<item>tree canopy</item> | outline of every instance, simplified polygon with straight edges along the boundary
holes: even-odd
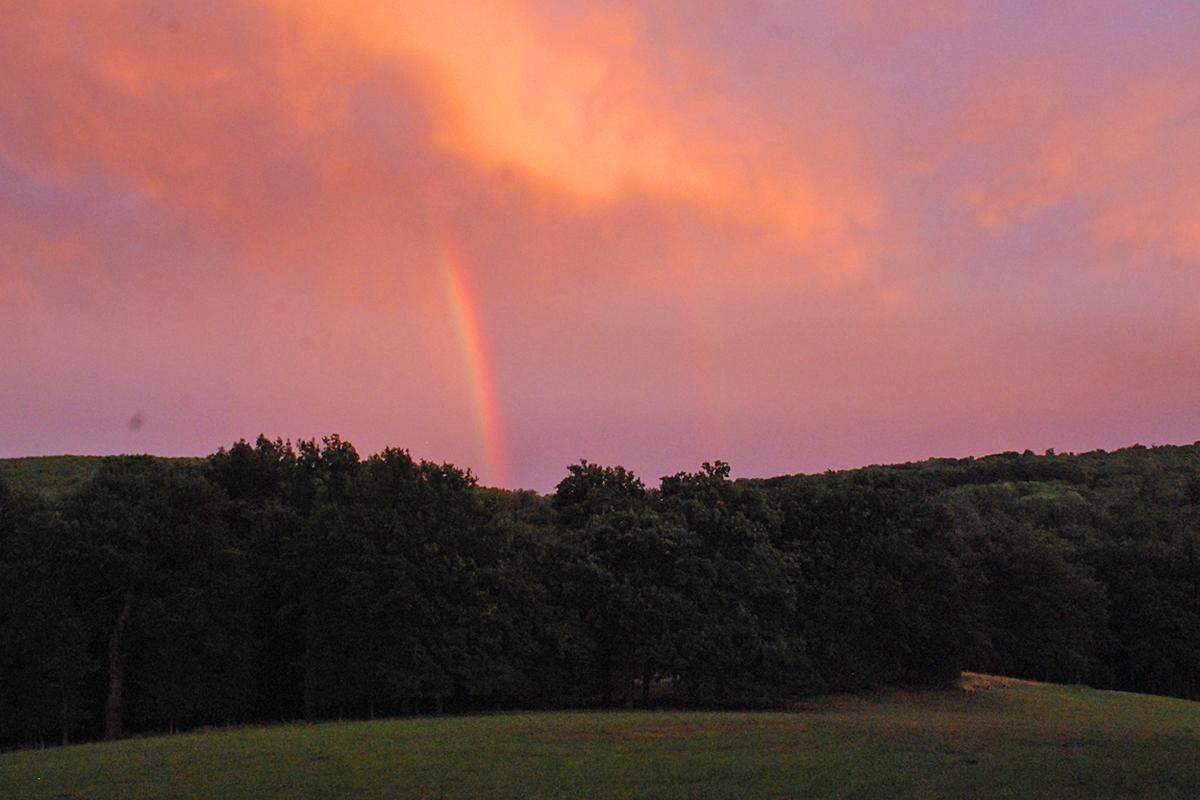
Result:
[[[390,448],[365,458],[347,441],[334,435],[318,441],[243,440],[202,460],[168,460],[143,456],[102,458],[52,492],[0,482],[0,747],[262,720],[317,719],[501,708],[619,704],[743,704],[882,685],[938,685],[966,669],[1192,697],[1200,696],[1200,444],[1068,455],[1016,453],[758,480],[732,480],[729,464],[714,461],[649,486],[625,468],[580,461],[548,496],[480,487],[471,472]]]

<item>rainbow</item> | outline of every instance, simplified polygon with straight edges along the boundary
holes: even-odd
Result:
[[[479,302],[458,249],[451,241],[443,239],[436,248],[439,271],[464,359],[471,388],[477,431],[483,446],[483,456],[487,473],[479,477],[494,485],[508,487],[507,461],[504,431],[492,367],[491,353],[480,319]]]

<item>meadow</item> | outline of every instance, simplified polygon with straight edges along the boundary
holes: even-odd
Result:
[[[578,711],[403,719],[231,729],[0,754],[0,797],[104,800],[147,798],[580,798],[1061,798],[1194,798],[1200,795],[1200,704],[1183,700],[1064,686],[1003,681],[987,687],[975,679],[976,688],[831,696],[810,700],[787,712]]]

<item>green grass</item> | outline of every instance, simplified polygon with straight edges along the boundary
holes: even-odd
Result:
[[[1048,798],[1200,798],[1200,704],[1174,699],[1046,685],[1018,685],[972,692],[952,691],[825,698],[792,712],[596,712],[534,713],[246,728],[0,755],[0,798],[574,798]]]

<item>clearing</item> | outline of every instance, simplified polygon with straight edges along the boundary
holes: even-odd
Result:
[[[1200,797],[1200,703],[1158,697],[968,676],[963,689],[817,698],[787,712],[618,711],[530,713],[242,728],[0,754],[0,798],[333,798],[822,798],[1193,798]]]

